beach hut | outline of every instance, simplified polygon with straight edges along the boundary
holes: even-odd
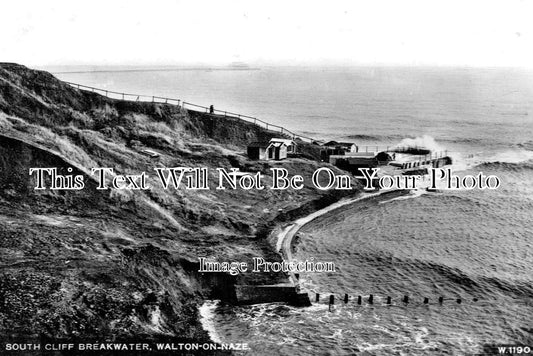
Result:
[[[250,159],[261,160],[281,160],[287,158],[288,153],[296,153],[296,144],[293,140],[287,139],[276,138],[272,138],[269,142],[253,142],[247,146],[247,154]]]
[[[273,137],[270,141],[270,143],[281,143],[286,146],[287,153],[296,153],[297,146],[296,142],[290,139],[274,138]]]
[[[247,154],[250,159],[257,160],[267,160],[268,155],[267,154],[267,149],[270,144],[269,142],[251,142],[247,147]]]

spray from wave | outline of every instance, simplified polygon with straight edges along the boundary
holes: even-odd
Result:
[[[436,142],[434,138],[428,135],[422,135],[424,136],[413,138],[405,138],[397,145],[393,148],[403,148],[407,147],[418,148],[424,148],[434,152],[444,151],[446,149],[441,146]]]

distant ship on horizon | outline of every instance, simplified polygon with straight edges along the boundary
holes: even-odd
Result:
[[[236,61],[231,63],[225,67],[228,69],[233,70],[260,70],[260,68],[258,67],[252,67],[248,64],[244,62]]]
[[[231,62],[228,66],[228,67],[238,69],[249,69],[250,67],[247,63],[243,62],[239,62],[235,61],[236,62]]]

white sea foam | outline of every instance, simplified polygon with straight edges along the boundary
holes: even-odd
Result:
[[[206,300],[203,305],[199,307],[200,321],[202,325],[203,329],[207,331],[212,341],[220,343],[222,342],[221,338],[218,334],[215,327],[214,318],[215,314],[215,310],[217,306],[220,301],[218,300]]]
[[[533,159],[533,151],[523,150],[507,150],[509,151],[500,152],[488,158],[485,162],[494,162],[515,163],[520,163],[528,161]]]
[[[395,201],[407,200],[410,199],[417,198],[425,194],[429,194],[426,190],[422,189],[412,189],[409,194],[396,197],[388,200],[380,201],[379,204],[383,204]]]
[[[509,150],[488,155],[487,153],[480,152],[466,155],[458,152],[451,153],[453,163],[451,167],[454,172],[464,171],[473,169],[477,166],[486,163],[494,163],[498,162],[503,163],[513,163],[511,164],[521,163],[533,160],[533,151],[518,149],[513,150]]]

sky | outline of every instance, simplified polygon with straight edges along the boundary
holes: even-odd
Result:
[[[78,1],[48,0],[16,0],[2,3],[0,17],[0,61],[16,62],[31,66],[60,65],[181,65],[198,64],[223,65],[237,61],[251,64],[298,65],[391,65],[488,66],[533,67],[533,1],[505,0],[498,1],[436,0],[301,1],[297,0],[190,0],[105,0]]]

